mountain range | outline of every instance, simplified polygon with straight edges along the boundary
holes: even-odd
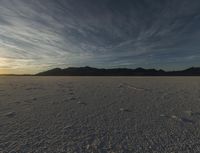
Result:
[[[176,71],[168,71],[152,69],[137,68],[135,69],[122,68],[104,69],[95,68],[86,66],[87,67],[70,67],[65,69],[57,68],[42,72],[41,72],[35,75],[38,76],[200,76],[200,68],[196,67],[192,67],[184,70]]]

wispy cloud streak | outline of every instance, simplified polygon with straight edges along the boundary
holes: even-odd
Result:
[[[30,68],[39,67],[43,69],[60,66],[62,67],[88,65],[100,67],[116,67],[120,66],[131,67],[137,67],[137,66],[166,68],[181,67],[195,65],[199,65],[200,47],[200,28],[200,2],[197,0],[190,1],[186,0],[179,1],[157,0],[150,1],[146,0],[87,0],[23,0],[0,0],[0,68],[6,67],[15,68]]]

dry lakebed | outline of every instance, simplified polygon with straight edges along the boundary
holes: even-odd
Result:
[[[200,77],[36,77],[2,76],[0,79],[0,153],[193,153],[200,152]]]

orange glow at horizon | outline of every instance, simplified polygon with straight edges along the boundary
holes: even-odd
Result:
[[[37,70],[29,69],[15,69],[9,68],[11,69],[7,68],[0,68],[0,75],[5,74],[34,74],[40,71]]]
[[[1,69],[0,67],[0,74],[6,74],[8,72],[4,69]]]
[[[15,70],[7,68],[0,68],[0,74],[15,74],[17,72]]]

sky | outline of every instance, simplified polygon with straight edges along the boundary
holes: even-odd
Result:
[[[200,0],[0,0],[0,73],[15,73],[17,74],[32,73],[32,74],[49,69],[58,67],[62,68],[71,67],[88,66],[100,68],[113,68],[117,67],[132,68],[142,67],[147,68],[153,68],[169,70],[176,70],[194,66],[200,66]]]

